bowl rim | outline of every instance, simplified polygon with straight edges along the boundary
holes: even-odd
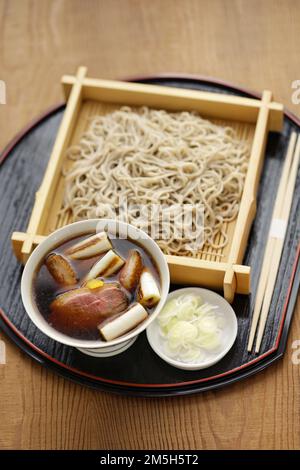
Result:
[[[149,326],[159,313],[165,303],[169,292],[170,280],[170,274],[166,258],[159,246],[146,232],[126,222],[105,218],[95,218],[78,221],[68,224],[54,231],[33,250],[26,263],[22,274],[21,283],[21,296],[24,308],[27,314],[31,320],[40,331],[52,339],[66,345],[81,348],[108,348],[106,347],[120,344],[138,335]],[[45,255],[57,246],[62,243],[64,239],[63,234],[67,233],[74,228],[74,237],[80,234],[79,226],[82,228],[82,234],[90,232],[97,229],[98,224],[116,224],[121,229],[128,229],[132,232],[138,235],[139,242],[143,247],[143,239],[146,239],[156,253],[155,257],[152,252],[151,255],[154,259],[160,272],[161,284],[161,299],[154,310],[145,321],[133,330],[122,336],[111,341],[97,340],[88,340],[73,338],[57,330],[49,324],[42,315],[34,301],[33,292],[33,286],[34,272]],[[72,235],[67,235],[64,240],[72,239]]]
[[[153,341],[153,330],[156,326],[155,323],[147,327],[146,333],[149,344],[155,353],[166,362],[175,367],[186,370],[199,370],[210,367],[218,362],[229,352],[236,340],[238,331],[238,324],[236,315],[232,307],[224,297],[212,290],[195,286],[191,286],[177,289],[169,293],[165,303],[166,303],[173,298],[184,293],[193,292],[198,292],[200,296],[202,292],[209,292],[210,296],[212,294],[223,302],[226,303],[228,310],[232,316],[234,324],[234,330],[232,338],[224,349],[216,356],[210,360],[197,362],[183,362],[170,357]]]

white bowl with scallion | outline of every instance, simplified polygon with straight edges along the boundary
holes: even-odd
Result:
[[[234,311],[230,304],[220,295],[211,290],[194,287],[190,287],[176,290],[170,293],[163,308],[155,320],[148,327],[146,331],[148,340],[152,348],[158,356],[171,365],[178,368],[188,370],[199,370],[212,366],[221,360],[231,349],[236,339],[238,328],[237,319]]]

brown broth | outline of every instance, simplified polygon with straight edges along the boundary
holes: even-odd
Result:
[[[83,279],[95,263],[107,253],[84,260],[69,260],[78,275],[78,283],[68,287],[59,285],[53,278],[44,262],[40,266],[36,272],[33,284],[33,293],[36,304],[40,312],[50,325],[49,317],[51,313],[50,306],[51,302],[60,294],[75,288],[80,287]],[[111,238],[114,251],[126,260],[130,250],[134,249],[138,251],[142,257],[143,265],[150,271],[157,281],[158,285],[161,287],[160,277],[158,269],[150,254],[135,241],[129,239]],[[60,254],[64,254],[68,248],[85,239],[94,234],[92,233],[87,233],[66,241],[51,250],[53,252]],[[90,340],[96,340],[100,338],[98,329],[88,330],[84,330],[78,331],[68,335],[75,338]],[[137,295],[137,289],[133,292],[125,291],[129,299],[129,305],[136,301]],[[120,270],[112,276],[105,278],[100,278],[105,282],[109,282],[118,281]],[[148,313],[151,314],[155,307],[151,308],[147,308]]]

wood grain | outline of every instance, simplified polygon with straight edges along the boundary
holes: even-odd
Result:
[[[74,73],[79,64],[87,65],[91,76],[113,78],[164,71],[200,74],[219,77],[256,90],[271,89],[276,98],[299,115],[299,107],[291,102],[291,83],[299,77],[298,43],[300,18],[300,2],[296,0],[242,0],[238,1],[208,0],[109,0],[104,1],[56,0],[0,0],[0,78],[7,84],[7,105],[0,105],[0,149],[24,125],[47,107],[62,100],[60,77],[65,73]],[[126,398],[88,390],[58,377],[29,360],[3,335],[7,349],[7,365],[0,365],[0,449],[116,449],[136,448],[174,449],[181,448],[218,449],[253,448],[270,449],[295,449],[300,447],[300,367],[291,363],[292,341],[300,338],[300,305],[299,300],[284,360],[257,376],[223,390],[185,398],[153,399]]]

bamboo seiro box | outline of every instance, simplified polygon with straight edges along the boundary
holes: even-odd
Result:
[[[38,191],[26,233],[16,232],[12,233],[12,244],[15,255],[24,264],[35,247],[52,231],[70,222],[69,217],[58,215],[63,202],[64,178],[62,174],[62,166],[65,161],[65,152],[68,147],[79,140],[81,135],[87,127],[89,117],[98,114],[104,114],[123,105],[138,106],[145,106],[170,110],[196,110],[203,116],[215,122],[232,126],[240,138],[248,141],[251,149],[248,169],[238,216],[235,220],[224,225],[229,241],[225,248],[216,250],[204,246],[200,259],[181,256],[167,256],[172,282],[196,285],[222,290],[226,299],[232,303],[235,293],[248,294],[250,290],[250,267],[242,265],[248,237],[256,210],[256,195],[263,163],[265,148],[269,131],[281,131],[283,123],[283,105],[272,101],[271,91],[264,91],[261,100],[243,97],[169,87],[86,78],[86,67],[79,67],[76,76],[63,76],[62,82],[67,104],[47,168],[41,185]]]

